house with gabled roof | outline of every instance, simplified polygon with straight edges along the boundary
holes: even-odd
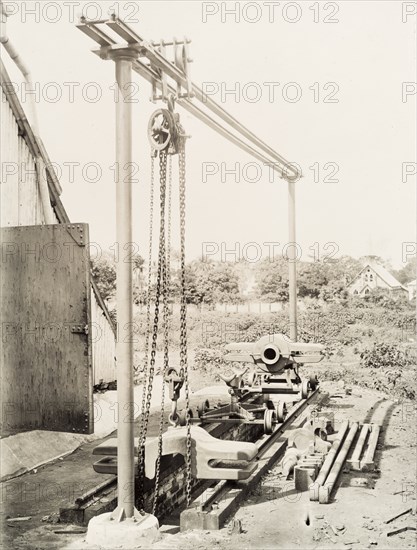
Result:
[[[403,285],[384,267],[378,263],[369,261],[362,269],[350,282],[347,286],[348,294],[362,297],[367,295],[377,288],[381,288],[386,290],[393,295],[400,295],[402,294],[408,297],[408,289]]]

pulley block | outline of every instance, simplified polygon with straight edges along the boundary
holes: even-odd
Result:
[[[177,127],[174,115],[168,109],[157,109],[152,115],[148,124],[148,139],[153,150],[160,151],[167,149],[171,144],[176,143],[177,137]]]

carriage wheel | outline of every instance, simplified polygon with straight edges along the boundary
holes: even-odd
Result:
[[[287,406],[285,402],[281,401],[280,401],[277,406],[276,413],[278,422],[282,423],[283,422],[284,422],[287,415]]]
[[[266,409],[264,415],[264,433],[267,434],[271,434],[273,431],[274,425],[276,422],[276,414],[275,410],[270,409]]]
[[[309,380],[303,380],[302,384],[301,393],[301,397],[305,400],[308,396],[310,388],[310,384]]]

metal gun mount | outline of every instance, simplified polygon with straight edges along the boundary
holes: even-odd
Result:
[[[324,348],[322,344],[310,343],[293,342],[283,334],[273,334],[262,337],[256,343],[231,343],[225,346],[225,350],[233,352],[225,356],[225,361],[252,363],[256,365],[256,369],[269,374],[277,374],[281,373],[286,369],[294,368],[305,363],[318,363],[323,359],[324,353]]]
[[[248,383],[246,387],[242,380],[239,390],[244,391],[276,394],[301,392],[301,397],[306,398],[310,390],[314,390],[318,384],[317,375],[310,374],[309,379],[302,381],[298,372],[298,367],[306,363],[318,363],[324,358],[324,348],[321,344],[294,342],[282,334],[273,334],[262,337],[256,343],[231,343],[226,346],[226,350],[232,351],[225,356],[225,361],[234,362],[252,363],[254,367],[248,377]],[[226,384],[230,385],[226,380]]]
[[[316,374],[310,374],[309,378],[302,381],[298,374],[298,366],[307,363],[317,363],[323,359],[324,347],[320,344],[310,344],[293,342],[282,334],[266,335],[254,343],[231,343],[226,346],[226,350],[233,352],[225,356],[226,361],[249,363],[254,365],[251,374],[245,379],[249,366],[240,369],[232,367],[229,374],[219,374],[229,389],[230,403],[211,407],[207,399],[201,402],[198,408],[198,418],[191,418],[192,423],[206,424],[216,422],[224,423],[263,424],[265,433],[271,433],[276,423],[284,422],[287,414],[287,404],[308,397],[309,393],[317,388],[318,382]]]

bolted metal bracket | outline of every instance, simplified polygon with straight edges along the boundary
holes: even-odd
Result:
[[[87,231],[85,230],[86,224],[81,224],[77,223],[79,224],[66,224],[66,228],[68,232],[79,246],[86,246],[86,239],[87,241],[86,235]]]
[[[71,333],[82,334],[87,334],[87,336],[89,332],[88,325],[73,325],[71,328]]]

